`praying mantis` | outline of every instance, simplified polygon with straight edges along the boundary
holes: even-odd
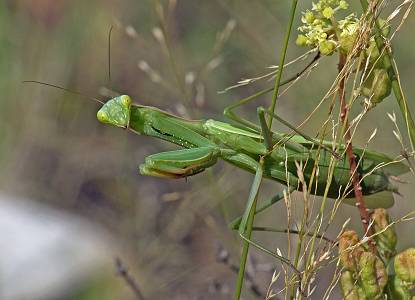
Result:
[[[338,154],[330,149],[331,142],[325,141],[319,142],[304,134],[289,135],[270,131],[265,120],[266,110],[261,107],[257,109],[262,131],[248,122],[240,123],[236,126],[216,120],[187,120],[153,107],[132,104],[132,100],[127,94],[108,100],[97,113],[98,120],[103,123],[130,130],[138,134],[158,138],[179,145],[185,149],[154,154],[146,157],[145,162],[138,167],[142,175],[166,178],[186,178],[197,174],[214,165],[219,158],[240,168],[256,174],[244,216],[234,221],[232,227],[243,231],[263,177],[277,181],[288,186],[288,193],[296,190],[300,183],[296,173],[298,162],[304,166],[303,172],[306,182],[310,180],[315,161],[320,175],[315,179],[317,188],[311,192],[323,197],[326,185],[330,161],[332,156],[338,161],[334,169],[333,179],[327,194],[328,198],[338,198],[342,191],[346,198],[353,197],[353,193],[346,193],[345,188],[349,184],[350,170],[345,157],[339,159]],[[355,155],[362,156],[360,166],[363,194],[367,196],[367,206],[371,208],[392,206],[394,202],[392,193],[398,190],[389,180],[390,175],[397,176],[410,171],[404,163],[396,162],[384,154],[359,148],[354,148]],[[260,212],[283,198],[284,194],[280,193],[254,212]],[[276,115],[272,115],[277,119],[298,133],[297,129]],[[225,110],[225,114],[233,120],[231,107]],[[387,165],[382,168],[376,168],[381,164]],[[316,149],[312,148],[317,144],[321,147]],[[345,202],[354,204],[353,199]],[[344,148],[344,144],[339,146],[340,150]]]
[[[316,166],[319,174],[314,178],[316,188],[310,193],[336,199],[341,195],[345,198],[352,198],[349,166],[346,156],[342,157],[330,147],[332,142],[316,140],[300,132],[286,121],[260,107],[257,111],[259,119],[260,128],[248,121],[236,122],[236,125],[214,120],[189,120],[178,117],[154,107],[134,104],[128,95],[121,95],[106,102],[97,113],[97,119],[103,123],[130,130],[137,134],[158,138],[178,145],[185,149],[151,154],[139,167],[140,174],[165,178],[186,178],[197,174],[212,166],[220,159],[240,168],[255,174],[244,213],[241,217],[233,221],[231,226],[238,231],[244,242],[242,257],[246,257],[250,244],[274,256],[295,269],[287,259],[250,240],[253,218],[255,214],[265,209],[283,198],[285,194],[302,188],[297,173],[298,165],[302,166],[302,172],[306,182],[311,181]],[[360,158],[360,173],[362,192],[365,196],[367,208],[391,207],[394,202],[392,193],[398,189],[391,183],[389,176],[398,176],[410,170],[403,162],[396,162],[385,154],[354,147],[354,154]],[[256,202],[261,183],[264,177],[287,185],[287,191],[278,194],[256,209]],[[269,130],[264,114],[270,114],[298,134],[283,134]],[[226,108],[224,113],[231,119],[238,121],[232,110],[239,104]],[[330,171],[330,162],[333,158],[335,162],[331,184],[327,184]],[[245,263],[242,259],[238,276],[243,278]],[[340,143],[339,150],[344,150],[345,146]],[[345,200],[354,205],[354,199]],[[378,167],[384,165],[383,169]]]
[[[225,108],[225,115],[237,122],[236,125],[214,120],[189,120],[178,117],[154,107],[134,104],[128,95],[121,95],[106,102],[97,113],[97,119],[103,123],[130,130],[137,134],[158,138],[178,145],[185,149],[151,154],[138,168],[142,175],[166,178],[186,178],[197,174],[212,166],[220,159],[256,175],[254,179],[243,216],[235,220],[232,225],[245,241],[242,257],[246,256],[249,243],[275,256],[285,263],[291,265],[288,260],[271,252],[250,240],[251,230],[247,226],[250,218],[283,198],[284,192],[277,195],[256,210],[256,200],[263,177],[277,181],[288,186],[287,193],[301,188],[299,179],[296,174],[299,164],[303,166],[302,171],[306,182],[310,182],[315,164],[320,174],[315,178],[316,188],[310,192],[316,195],[337,199],[342,193],[346,199],[354,196],[350,191],[350,171],[346,156],[341,157],[331,148],[332,142],[316,140],[304,134],[276,115],[270,113],[260,106],[257,110],[260,124],[260,128],[247,121],[239,122],[232,110],[239,104]],[[410,171],[406,165],[391,158],[384,154],[359,148],[354,148],[354,154],[361,158],[359,170],[363,195],[365,196],[367,207],[371,208],[392,206],[394,202],[392,193],[398,190],[390,181],[389,176],[397,176]],[[297,133],[293,135],[277,133],[270,130],[265,119],[267,112]],[[331,182],[328,191],[326,190],[331,158],[336,161]],[[243,261],[238,275],[243,277],[245,264]],[[344,150],[345,146],[341,144],[337,149]],[[354,199],[345,202],[354,204]],[[383,164],[384,168],[377,168]]]
[[[257,108],[261,129],[243,124],[234,125],[216,120],[187,120],[153,107],[132,104],[132,99],[127,95],[121,95],[107,101],[97,113],[97,118],[100,122],[122,128],[128,129],[137,134],[158,138],[179,145],[185,149],[159,153],[146,157],[145,162],[139,166],[139,171],[143,175],[167,178],[184,178],[195,175],[212,166],[220,159],[256,175],[260,169],[263,177],[288,185],[290,193],[300,185],[296,173],[296,162],[304,165],[303,172],[307,182],[310,178],[314,162],[318,162],[319,175],[313,194],[322,196],[325,189],[330,158],[334,157],[338,161],[334,171],[334,179],[327,194],[328,198],[338,198],[342,190],[346,198],[354,197],[352,193],[344,193],[349,181],[349,168],[345,157],[341,157],[330,148],[333,143],[326,141],[318,141],[302,133],[278,116],[272,116],[300,134],[284,134],[270,131],[266,125],[265,116],[268,112],[262,107]],[[380,199],[368,202],[368,207],[389,207],[393,205],[393,198],[392,193],[397,191],[396,187],[390,182],[389,175],[397,176],[409,171],[408,167],[400,162],[396,162],[391,158],[384,154],[355,147],[354,152],[356,156],[362,156],[360,166],[362,181],[363,195],[369,196],[377,194]],[[232,117],[229,110],[225,110],[225,115]],[[376,168],[381,164],[386,164],[384,168]],[[339,150],[343,149],[345,145],[340,145]],[[281,199],[274,198],[273,203]]]

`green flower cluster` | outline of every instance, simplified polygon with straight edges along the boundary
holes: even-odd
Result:
[[[347,0],[321,0],[316,3],[313,1],[311,10],[304,11],[301,20],[303,25],[298,28],[299,34],[296,41],[297,45],[314,48],[318,48],[321,54],[328,56],[338,51],[346,55],[352,52],[359,34],[360,25],[359,20],[354,13],[350,14],[342,19],[339,20],[335,18],[335,13],[349,9]],[[365,97],[370,100],[370,106],[373,107],[391,94],[391,83],[389,75],[383,65],[383,59],[376,45],[373,35],[364,51],[365,57],[369,59],[369,65],[363,65],[368,71],[362,85],[358,92]],[[382,29],[382,35],[386,37],[389,33],[389,24],[380,18],[377,19]]]
[[[366,246],[359,244],[359,238],[356,232],[350,230],[343,233],[339,241],[339,255],[340,263],[343,269],[340,279],[340,284],[343,296],[345,300],[361,300],[392,299],[413,300],[411,290],[415,284],[415,248],[410,248],[402,252],[395,256],[395,248],[397,241],[396,233],[393,226],[390,225],[389,217],[385,209],[376,209],[372,215],[374,223],[374,229],[376,233],[375,239],[379,253],[377,255],[371,252]],[[387,266],[393,257],[395,274],[388,274]]]
[[[353,13],[342,20],[336,21],[334,15],[339,11],[348,9],[348,3],[344,0],[321,0],[316,3],[312,2],[312,9],[304,12],[301,20],[303,25],[298,28],[300,33],[297,38],[296,43],[301,46],[317,47],[322,55],[329,55],[333,54],[338,46],[345,51],[348,51],[353,44],[358,30],[358,20]]]

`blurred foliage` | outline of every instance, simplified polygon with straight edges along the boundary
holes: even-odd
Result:
[[[153,1],[9,0],[0,3],[0,88],[2,92],[0,115],[0,189],[18,195],[24,195],[83,216],[111,230],[135,262],[130,265],[149,299],[196,299],[228,299],[234,283],[234,274],[229,267],[216,262],[216,247],[218,243],[230,251],[232,261],[237,261],[239,246],[236,236],[226,228],[226,221],[241,213],[252,176],[224,164],[186,181],[170,181],[143,177],[138,174],[138,165],[148,154],[173,148],[165,143],[99,124],[95,117],[97,104],[83,97],[41,85],[23,84],[22,80],[38,80],[58,85],[88,95],[100,97],[103,87],[131,95],[137,103],[155,106],[187,117],[200,118],[214,117],[221,119],[223,108],[235,101],[273,83],[264,81],[222,94],[217,93],[239,80],[267,73],[270,65],[276,64],[287,18],[288,1],[242,1],[230,0],[200,1],[185,0]],[[331,57],[326,59],[307,79],[300,82],[279,100],[277,112],[296,125],[305,118],[321,99],[336,73],[336,63]],[[363,120],[356,144],[365,142],[374,129],[378,127],[378,136],[369,147],[395,155],[401,150],[394,139],[386,113],[397,109],[395,101],[385,101]],[[394,41],[394,52],[408,99],[413,99],[412,70],[415,54],[412,50],[414,18],[409,19]],[[215,54],[215,41],[231,19],[236,25],[228,40]],[[401,247],[408,246],[414,225],[407,223],[397,226]],[[409,198],[399,198],[390,213],[397,216],[415,207]],[[154,29],[164,25],[172,57],[167,57],[166,50],[154,36]],[[325,117],[325,105],[304,129],[312,134]],[[245,108],[241,113],[255,121],[255,105],[270,103],[270,95]],[[276,208],[264,214],[264,220],[285,220],[285,209]],[[114,25],[111,43],[111,82],[108,81],[108,30]],[[257,271],[256,281],[264,290],[268,285],[270,273]],[[356,228],[360,229],[358,212],[349,206],[341,210],[355,221]],[[292,39],[287,59],[292,60],[303,52]],[[280,189],[275,183],[267,183],[261,197],[266,197]],[[287,76],[297,73],[306,62],[301,62],[287,69]],[[274,238],[269,243],[282,248],[287,238]],[[163,6],[165,19],[161,21],[157,12],[157,5]],[[258,264],[272,261],[260,255],[255,258]],[[344,219],[333,225],[334,237]],[[158,73],[159,79],[154,79],[146,66]],[[400,193],[409,195],[410,186],[404,186]],[[258,239],[267,241],[267,234],[262,234]],[[217,58],[215,68],[208,64]]]

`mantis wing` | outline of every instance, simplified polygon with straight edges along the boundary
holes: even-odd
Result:
[[[389,191],[384,191],[374,194],[370,195],[366,195],[364,196],[364,200],[366,207],[370,209],[381,208],[389,208],[393,206],[394,202],[393,193]],[[343,203],[351,205],[355,205],[357,202],[356,198],[344,198]]]
[[[388,175],[398,176],[406,173],[410,171],[409,167],[403,163],[392,158],[382,153],[374,151],[362,149],[363,148],[353,147],[353,152],[361,157],[363,156],[364,161],[368,162],[369,160],[373,167],[377,165],[382,164],[381,170],[382,170]],[[299,143],[307,147],[311,147],[313,143],[305,139],[299,135],[293,135],[290,141]],[[333,142],[323,140],[322,143],[323,144],[330,147],[333,145]],[[339,150],[344,151],[344,145],[342,144]]]
[[[363,155],[364,160],[371,160],[375,164],[385,164],[380,170],[384,170],[387,175],[399,176],[406,173],[410,171],[409,167],[403,163],[395,160],[384,154],[374,151],[365,150],[358,148],[354,148],[353,150],[355,154],[362,156]]]

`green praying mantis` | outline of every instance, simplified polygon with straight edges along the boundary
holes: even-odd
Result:
[[[351,191],[349,164],[345,155],[341,156],[331,148],[332,142],[326,141],[318,141],[301,132],[284,120],[261,107],[257,109],[260,127],[245,120],[241,122],[239,117],[235,118],[232,110],[244,101],[225,109],[225,115],[236,121],[236,125],[214,120],[187,120],[168,113],[157,108],[134,104],[128,95],[121,95],[107,101],[97,113],[98,120],[103,123],[130,130],[137,134],[158,138],[179,145],[185,149],[158,153],[148,156],[139,167],[140,174],[165,178],[186,178],[197,174],[212,166],[220,159],[240,168],[255,174],[243,216],[233,221],[231,226],[238,231],[244,242],[242,258],[246,256],[250,244],[274,256],[295,269],[288,260],[250,240],[252,227],[246,225],[252,223],[254,215],[284,198],[284,194],[302,188],[297,173],[298,166],[302,166],[302,172],[306,182],[310,182],[315,174],[313,170],[318,170],[318,176],[314,177],[316,189],[310,191],[314,194],[336,199],[341,195],[345,198],[352,198],[345,203],[356,204]],[[369,208],[390,207],[394,202],[392,193],[398,189],[390,182],[390,176],[398,176],[410,170],[403,162],[396,162],[385,154],[354,147],[354,154],[360,158],[359,174],[361,179],[362,192]],[[288,187],[284,192],[278,194],[256,209],[256,201],[263,177],[282,183]],[[298,134],[283,134],[269,130],[265,114],[270,114]],[[333,170],[331,184],[327,185],[332,159],[336,162]],[[245,264],[243,261],[240,267],[239,276],[243,276]],[[337,149],[343,151],[345,146],[341,144]]]
[[[350,170],[346,155],[342,157],[331,148],[332,142],[326,141],[318,141],[300,132],[292,125],[261,107],[257,111],[261,128],[236,116],[232,110],[244,101],[225,109],[225,115],[236,121],[236,125],[214,120],[189,120],[178,117],[157,108],[134,104],[128,95],[121,95],[107,101],[97,113],[97,119],[103,123],[130,130],[137,134],[158,138],[178,145],[185,149],[151,154],[139,167],[140,174],[165,178],[186,178],[197,174],[212,166],[220,159],[255,174],[244,213],[241,217],[232,222],[232,227],[237,230],[245,242],[242,257],[246,256],[250,244],[276,257],[292,267],[291,262],[250,240],[252,228],[246,228],[250,218],[283,198],[285,194],[301,188],[300,180],[297,176],[297,169],[300,164],[306,182],[310,181],[316,166],[319,174],[314,178],[316,187],[312,192],[316,195],[337,199],[341,194],[345,198],[353,198],[345,201],[354,205],[353,193],[350,192]],[[355,147],[353,153],[361,159],[359,169],[363,194],[368,208],[389,207],[394,203],[392,192],[397,192],[397,188],[390,182],[390,176],[397,176],[410,171],[406,165],[391,158],[384,154]],[[256,209],[256,200],[263,177],[280,182],[288,187],[286,191],[278,194]],[[264,116],[268,113],[298,134],[284,134],[272,131],[268,127]],[[335,160],[333,179],[326,191],[331,159]],[[238,277],[244,276],[245,262],[241,263]],[[344,150],[345,146],[341,144],[337,149]]]
[[[212,166],[220,159],[255,174],[261,169],[262,177],[274,180],[293,188],[289,188],[290,192],[300,187],[297,171],[296,162],[303,165],[303,171],[306,181],[310,179],[314,163],[317,162],[319,175],[313,194],[322,196],[325,190],[330,160],[333,156],[337,162],[334,172],[334,179],[330,186],[327,196],[331,198],[338,198],[343,191],[345,198],[352,198],[353,194],[346,191],[349,182],[350,172],[346,159],[330,148],[332,141],[318,141],[304,134],[284,134],[270,131],[266,125],[265,114],[270,113],[261,107],[257,109],[262,130],[243,124],[234,125],[216,120],[187,120],[153,107],[133,104],[129,96],[123,95],[108,100],[97,113],[98,120],[103,123],[130,130],[137,134],[158,138],[179,145],[185,149],[154,154],[146,157],[145,162],[139,166],[140,173],[144,175],[168,178],[184,178],[195,175]],[[373,195],[382,196],[368,202],[368,207],[389,207],[393,205],[393,192],[398,192],[388,176],[397,176],[410,171],[406,165],[391,158],[384,154],[355,147],[354,152],[360,159],[361,182],[363,195],[369,196]],[[275,114],[274,117],[298,133],[299,131]],[[229,110],[225,110],[225,115],[232,117]],[[339,150],[344,149],[344,145],[340,145]],[[274,197],[273,202],[280,200]],[[381,169],[378,165],[385,165]]]
[[[129,96],[123,95],[108,100],[97,113],[98,120],[103,123],[130,130],[137,134],[158,138],[179,145],[185,149],[154,154],[146,157],[145,162],[139,166],[140,174],[165,178],[186,178],[197,174],[212,166],[220,159],[240,168],[256,174],[244,214],[232,223],[232,227],[243,233],[263,177],[277,181],[288,186],[287,193],[301,188],[297,173],[297,165],[302,164],[304,177],[307,182],[311,179],[315,163],[319,174],[316,178],[316,188],[311,192],[322,197],[326,188],[330,162],[333,157],[336,161],[332,180],[327,194],[328,198],[338,198],[343,193],[346,202],[354,205],[353,193],[350,192],[350,170],[345,156],[341,157],[330,148],[332,142],[324,141],[320,142],[302,133],[278,116],[272,116],[299,134],[292,135],[269,131],[265,118],[266,111],[263,107],[257,108],[261,129],[247,121],[241,122],[234,115],[232,111],[237,105],[225,109],[225,115],[239,122],[237,126],[214,120],[187,120],[153,107],[133,104]],[[363,195],[367,196],[366,203],[369,208],[393,206],[394,201],[392,193],[398,190],[390,181],[390,176],[397,176],[410,171],[404,163],[396,162],[385,154],[354,147],[354,154],[360,157],[361,184]],[[264,210],[284,197],[283,191],[256,209],[255,214]],[[340,145],[339,149],[343,150],[345,145]],[[384,165],[383,169],[378,167]]]

